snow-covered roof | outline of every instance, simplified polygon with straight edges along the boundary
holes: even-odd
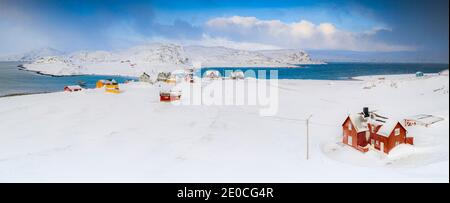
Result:
[[[232,71],[231,76],[236,77],[243,77],[244,76],[244,72],[240,70],[238,70],[233,72]]]
[[[204,72],[208,74],[211,73],[221,73],[217,70],[208,70]]]
[[[101,82],[106,84],[107,83],[118,83],[113,79],[107,79],[105,80],[98,80],[101,81]]]
[[[367,121],[366,120],[361,113],[357,113],[355,114],[350,114],[349,117],[354,127],[358,133],[361,132],[367,131],[368,129]]]
[[[66,86],[66,88],[73,89],[82,89],[82,87],[78,85],[72,85],[70,86]]]
[[[377,134],[382,135],[386,137],[388,137],[392,132],[397,125],[398,124],[402,125],[403,127],[402,123],[397,120],[393,119],[389,119],[385,121],[385,122],[380,128],[377,133]]]
[[[209,70],[205,71],[204,75],[208,77],[211,76],[220,76],[220,72],[216,70]]]
[[[349,117],[354,127],[358,133],[362,132],[367,131],[369,130],[368,126],[369,124],[377,126],[381,126],[377,133],[378,134],[388,137],[394,129],[394,128],[399,122],[404,128],[403,124],[396,119],[391,119],[381,115],[379,112],[370,112],[370,116],[368,118],[364,118],[364,113],[354,113],[349,115]]]

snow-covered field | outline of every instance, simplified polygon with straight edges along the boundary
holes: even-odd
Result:
[[[62,92],[46,94],[0,98],[0,182],[193,182],[449,182],[449,76],[432,75],[422,78],[416,78],[412,75],[360,77],[353,81],[279,80],[279,106],[277,115],[266,117],[259,116],[260,106],[185,106],[159,102],[159,87],[137,82],[121,86],[122,94],[107,94],[100,88],[71,93]],[[427,128],[419,127],[409,128],[409,135],[415,138],[415,146],[401,145],[387,156],[374,151],[363,154],[340,143],[342,131],[341,125],[348,113],[361,111],[364,106],[400,117],[418,114],[432,114],[446,119]],[[310,132],[310,160],[305,160],[306,140],[304,119],[311,115]],[[255,79],[240,82],[255,83]]]

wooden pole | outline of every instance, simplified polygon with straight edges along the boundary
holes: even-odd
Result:
[[[306,120],[306,160],[309,160],[309,121],[312,116],[311,114]]]

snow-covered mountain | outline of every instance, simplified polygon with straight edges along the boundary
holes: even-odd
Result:
[[[198,62],[202,64],[202,66],[211,67],[217,66],[220,67],[240,67],[267,66],[289,66],[289,65],[276,60],[266,56],[258,52],[253,51],[249,51],[239,50],[222,47],[214,47],[192,46],[186,46],[185,49],[187,56],[194,62]]]
[[[43,73],[55,75],[92,74],[124,75],[133,76],[137,76],[145,72],[171,71],[177,69],[191,67],[195,64],[200,64],[204,67],[291,67],[300,64],[315,64],[323,62],[312,60],[306,52],[299,50],[250,51],[239,50],[222,47],[183,46],[172,44],[155,43],[132,47],[128,49],[111,52],[105,51],[81,51],[65,55],[47,56],[37,58],[33,62],[22,65],[27,69]]]
[[[155,64],[188,64],[189,60],[186,56],[183,47],[173,44],[168,44],[157,43],[153,44],[150,44],[133,47],[127,50],[119,52],[122,58],[123,59],[127,59],[133,61],[141,61],[150,63]]]
[[[53,48],[47,47],[45,48],[43,48],[30,51],[22,54],[18,54],[9,56],[0,57],[0,61],[25,61],[23,62],[33,61],[37,60],[43,57],[50,56],[59,56],[65,54],[65,53],[59,50]]]
[[[302,64],[313,64],[324,63],[320,61],[314,61],[305,51],[299,50],[276,50],[254,51],[249,51],[239,50],[222,47],[213,47],[191,46],[187,46],[185,49],[188,56],[192,61],[198,61],[202,62],[203,66],[210,66],[253,67],[257,66],[268,67],[287,67]]]
[[[297,65],[304,64],[311,64],[312,59],[311,58],[307,52],[300,50],[286,49],[288,50],[272,50],[260,51],[260,53],[277,60],[284,63],[295,64],[299,64]],[[318,63],[318,61],[315,62]]]

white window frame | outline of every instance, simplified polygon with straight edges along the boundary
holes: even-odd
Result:
[[[397,141],[395,142],[395,146],[397,146],[401,143],[398,141]]]
[[[351,131],[352,129],[352,123],[350,121],[348,124],[348,130]]]
[[[401,128],[395,128],[395,136],[399,136],[401,132],[400,129]]]

